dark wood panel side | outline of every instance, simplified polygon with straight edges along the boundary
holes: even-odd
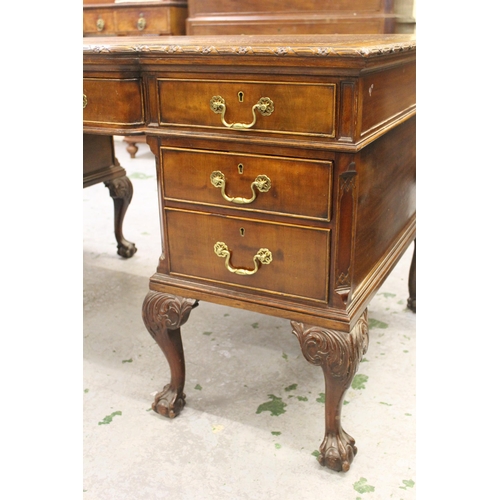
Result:
[[[367,12],[389,12],[388,8],[393,6],[385,0],[288,0],[285,2],[282,0],[191,0],[188,2],[189,14],[191,16],[206,14],[257,13],[255,12],[306,12],[323,11],[339,12],[344,11]]]
[[[358,173],[358,203],[353,280],[353,291],[361,284],[362,280],[373,272],[377,264],[390,250],[396,239],[401,235],[416,211],[416,155],[415,148],[416,138],[415,130],[416,118],[414,117],[386,134],[377,141],[371,144],[355,155],[356,169]]]
[[[346,34],[359,33],[368,34],[389,33],[392,31],[384,31],[394,26],[394,18],[383,16],[367,16],[355,18],[343,16],[318,19],[318,15],[306,17],[297,15],[284,17],[274,16],[249,16],[208,17],[188,18],[186,22],[186,34],[191,35],[234,35],[245,34],[249,35],[272,34]],[[386,23],[388,19],[393,22]]]
[[[125,171],[119,164],[114,155],[113,136],[99,135],[83,134],[83,187],[87,187],[97,183],[109,181],[115,178],[125,176]]]
[[[397,117],[413,110],[416,102],[416,64],[415,60],[386,71],[380,71],[365,75],[361,80],[362,116],[360,123],[360,138],[364,138],[382,127],[386,126],[388,121],[392,121]]]

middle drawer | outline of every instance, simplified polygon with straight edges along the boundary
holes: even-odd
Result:
[[[332,162],[326,161],[234,153],[226,153],[167,147],[161,149],[161,158],[163,170],[163,192],[165,200],[187,203],[195,203],[208,206],[227,207],[255,212],[271,213],[324,221],[330,221],[331,214]]]

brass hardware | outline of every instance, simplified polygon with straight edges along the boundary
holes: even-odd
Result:
[[[245,234],[245,230],[244,228],[240,228],[240,234],[243,238]]]
[[[246,276],[255,274],[259,269],[261,264],[269,264],[272,260],[272,253],[266,248],[261,248],[253,258],[254,266],[254,270],[249,270],[240,268],[236,268],[232,267],[230,263],[231,253],[227,246],[224,242],[217,242],[214,246],[214,250],[215,254],[219,257],[225,258],[225,266],[227,270],[238,275],[244,275]]]
[[[249,129],[255,125],[257,118],[255,111],[259,111],[264,116],[269,116],[274,110],[274,103],[269,97],[262,97],[252,108],[253,121],[249,124],[239,123],[228,124],[225,119],[226,107],[225,100],[220,96],[213,96],[210,101],[210,107],[215,114],[222,114],[221,119],[223,125],[229,128],[236,129]]]
[[[271,186],[271,180],[265,175],[261,175],[257,176],[250,186],[253,195],[251,198],[233,197],[226,195],[225,190],[225,175],[220,171],[213,171],[210,176],[210,180],[213,186],[217,188],[221,188],[222,197],[227,201],[238,204],[251,204],[256,198],[257,194],[254,188],[256,187],[260,192],[266,192],[270,190]]]
[[[239,174],[243,174],[244,165],[241,163],[239,164],[238,165],[238,170]]]
[[[243,102],[244,100],[244,93],[243,91],[239,91],[238,94],[238,98],[239,102]]]
[[[105,26],[105,22],[102,18],[98,18],[96,24],[97,29],[98,31],[102,31],[103,30]]]
[[[87,97],[84,93],[83,96],[83,109],[86,108],[86,107],[88,103]]]
[[[145,29],[146,25],[146,20],[143,16],[143,12],[138,15],[140,16],[137,22],[137,29],[141,31]]]

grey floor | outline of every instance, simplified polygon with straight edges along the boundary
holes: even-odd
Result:
[[[412,249],[405,254],[369,306],[370,346],[353,385],[347,392],[343,409],[343,426],[356,440],[358,452],[349,472],[341,475],[320,466],[314,457],[324,433],[324,384],[321,369],[306,362],[288,321],[202,302],[182,329],[186,360],[187,380],[186,384],[187,404],[179,417],[169,421],[149,409],[155,393],[170,379],[167,362],[142,323],[141,306],[148,289],[148,279],[155,270],[160,249],[154,157],[143,143],[135,159],[130,158],[121,139],[116,141],[116,154],[134,184],[134,196],[124,223],[124,236],[135,243],[139,251],[131,260],[118,257],[113,232],[112,200],[103,184],[83,189],[83,245],[84,317],[83,405],[84,467],[83,496],[84,500],[187,499],[273,499],[408,500],[416,498],[416,384],[415,373],[416,315],[406,308],[408,274]],[[270,401],[278,402],[276,414],[272,414]]]

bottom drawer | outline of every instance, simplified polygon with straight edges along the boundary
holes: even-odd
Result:
[[[326,229],[224,216],[198,212],[167,209],[166,214],[168,240],[167,245],[170,264],[170,274],[257,291],[323,302],[328,302],[328,292],[330,249],[330,230]]]

